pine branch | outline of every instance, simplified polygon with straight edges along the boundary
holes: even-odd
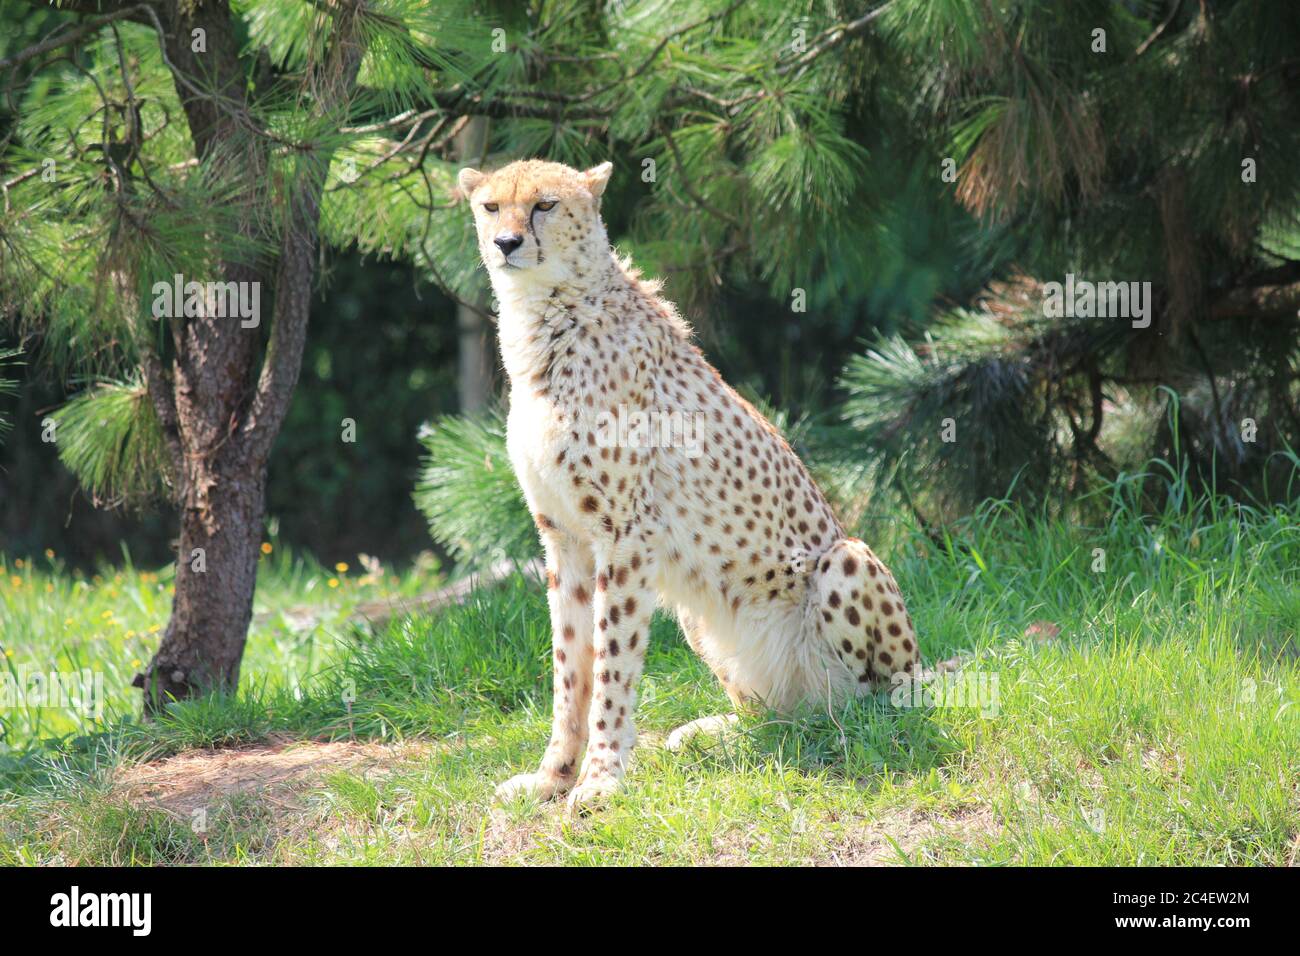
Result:
[[[245,456],[258,463],[265,463],[287,411],[299,373],[306,337],[319,236],[320,207],[324,184],[323,174],[299,177],[289,197],[289,214],[281,245],[270,341],[251,406],[242,426]],[[346,5],[340,2],[330,48],[320,66],[308,72],[308,84],[316,93],[318,119],[342,114],[353,92],[364,51],[359,35],[360,10],[365,0],[350,0]],[[322,155],[305,157],[308,163],[321,163],[327,170],[331,151],[322,151]]]
[[[776,70],[778,75],[785,75],[807,66],[820,57],[844,42],[865,32],[872,23],[892,6],[893,0],[889,1],[853,21],[833,27],[823,33],[813,45],[796,60],[779,65]]]
[[[1291,260],[1275,267],[1258,271],[1242,277],[1235,285],[1239,288],[1256,288],[1264,286],[1283,285],[1288,285],[1300,282],[1300,261]]]
[[[1135,50],[1134,57],[1140,57],[1165,31],[1171,23],[1181,8],[1183,0],[1172,0],[1169,11],[1163,21],[1159,23],[1153,31]]]
[[[1300,311],[1300,283],[1283,285],[1264,285],[1234,288],[1219,298],[1208,310],[1208,318],[1215,320],[1242,319],[1265,319],[1270,320],[1295,319]]]
[[[60,459],[75,475],[97,504],[110,507],[142,503],[164,494],[175,473],[159,465],[166,460],[159,425],[143,385],[137,377],[126,381],[101,383],[80,393],[52,414],[59,431],[58,451]]]
[[[169,461],[171,475],[182,475],[184,458],[180,425],[171,382],[165,375],[157,349],[142,318],[137,299],[127,277],[116,271],[113,277],[134,347],[139,357],[145,387],[156,416]]]
[[[506,448],[505,423],[499,411],[492,408],[483,416],[442,418],[420,437],[426,452],[413,496],[416,506],[429,522],[431,535],[460,561],[471,566],[481,566],[499,559],[525,560],[538,554],[539,543],[531,515],[518,488]]]
[[[435,91],[429,97],[439,110],[456,116],[465,115],[480,115],[495,119],[525,118],[550,120],[557,122],[568,120],[609,120],[609,111],[596,108],[580,109],[569,103],[546,105],[520,102],[519,98],[528,99],[527,91],[507,91],[488,96],[481,92],[457,86],[444,91]]]
[[[569,94],[543,90],[519,90],[507,95],[545,100],[553,102],[572,105],[585,103],[641,76],[651,67],[671,42],[699,29],[725,19],[749,0],[734,0],[728,6],[699,20],[683,26],[667,33],[637,67],[625,73],[617,79],[599,87],[576,94]]]
[[[138,18],[148,9],[148,4],[135,4],[116,11],[87,19],[65,34],[53,36],[0,61],[0,71],[8,70],[21,65],[46,53],[76,44],[103,26],[116,21],[126,19]],[[58,9],[72,12],[85,12],[74,5],[69,5]],[[88,9],[101,9],[112,4],[102,4]],[[35,0],[30,0],[34,5],[49,8]]]
[[[0,350],[0,395],[10,396],[17,392],[17,383],[5,376],[6,367],[14,363],[14,361],[21,353],[20,349],[10,348]],[[11,423],[0,415],[0,440],[2,440],[5,434],[11,428]]]
[[[661,125],[660,129],[668,146],[673,155],[679,177],[684,190],[700,209],[734,227],[740,230],[741,224],[738,219],[722,210],[715,207],[704,200],[696,191],[691,183],[682,157],[667,125]]]

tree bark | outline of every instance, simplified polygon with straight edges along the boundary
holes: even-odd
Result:
[[[464,414],[473,415],[483,412],[491,401],[492,387],[489,358],[492,353],[489,344],[490,326],[481,313],[467,304],[461,303],[457,305],[457,323],[459,339],[459,377],[458,386],[460,411]]]
[[[1175,349],[1181,346],[1188,333],[1204,320],[1206,288],[1204,272],[1199,256],[1199,237],[1189,207],[1187,173],[1177,166],[1171,166],[1162,173],[1156,187],[1156,198],[1160,219],[1166,271],[1165,282],[1168,293],[1167,321],[1163,330],[1169,339],[1167,348]]]
[[[251,475],[228,455],[211,465],[190,459],[191,476],[196,486],[210,489],[205,495],[186,502],[180,514],[180,534],[172,612],[161,645],[145,671],[136,677],[135,685],[144,689],[145,713],[153,713],[170,700],[179,700],[214,691],[234,692],[238,684],[242,657],[251,616],[264,511],[265,469]]]
[[[489,346],[491,330],[481,308],[477,310],[467,303],[457,303],[459,408],[463,414],[478,414],[485,410],[490,402],[492,383],[490,356],[494,354]],[[456,138],[456,154],[459,161],[466,165],[479,165],[486,154],[488,127],[487,117],[475,116],[468,121]],[[481,295],[474,304],[484,305]]]

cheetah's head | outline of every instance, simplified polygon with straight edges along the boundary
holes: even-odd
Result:
[[[469,199],[474,216],[481,257],[495,280],[517,281],[533,277],[548,282],[571,277],[581,263],[608,252],[608,240],[599,213],[599,202],[613,167],[608,161],[583,172],[562,164],[536,160],[516,161],[490,174],[467,167],[459,171],[458,182],[463,195]]]

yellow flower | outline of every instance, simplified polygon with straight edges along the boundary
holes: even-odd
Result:
[[[140,667],[142,662],[138,659],[133,659],[130,665],[132,668],[136,668]]]
[[[22,578],[15,575],[10,578],[11,585],[15,588],[21,588],[22,584]]]
[[[342,573],[346,573],[349,567],[346,562],[338,562],[334,567],[337,572]]]
[[[102,611],[101,618],[107,621],[113,617],[113,611],[110,609],[103,612]]]
[[[261,545],[261,553],[268,555],[272,553],[273,547],[270,542],[263,542]]]
[[[71,617],[65,619],[64,624],[65,627],[72,626],[74,622]]]
[[[53,559],[55,556],[55,551],[51,548],[46,548],[44,554],[47,559]]]
[[[155,624],[148,629],[148,633],[153,634],[158,633],[161,629],[161,625]]]
[[[15,565],[18,569],[24,567],[24,563],[23,559],[19,558],[20,559],[15,559]]]
[[[54,590],[54,585],[51,583],[46,583],[45,589],[47,593],[52,593]]]
[[[129,639],[136,637],[136,632],[133,630],[128,630],[125,636]]]
[[[330,588],[338,588],[340,581],[336,578],[330,578],[327,583]]]
[[[14,656],[14,652],[7,648],[4,652],[5,658],[11,658]]]

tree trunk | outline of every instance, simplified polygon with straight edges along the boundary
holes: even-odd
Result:
[[[482,311],[482,297],[471,304],[457,303],[458,347],[459,351],[458,384],[460,411],[464,414],[478,414],[490,404],[492,383],[491,366],[493,353],[489,341],[491,328]],[[486,152],[488,125],[487,117],[477,116],[470,118],[456,138],[456,153],[459,161],[467,165],[481,165]],[[477,311],[472,305],[481,306]]]
[[[145,713],[155,713],[171,699],[182,699],[214,691],[233,691],[237,688],[242,658],[251,617],[264,512],[265,470],[249,475],[229,459],[209,467],[191,460],[191,488],[208,488],[205,495],[194,494],[182,509],[172,614],[158,650],[145,673],[137,676],[135,685],[144,689]]]
[[[481,313],[465,304],[457,304],[457,322],[459,337],[459,381],[458,386],[460,411],[464,414],[478,414],[487,407],[491,398],[491,379],[489,361],[491,353],[488,340],[490,326]]]
[[[1176,166],[1171,166],[1162,172],[1156,187],[1156,196],[1162,231],[1166,272],[1165,281],[1169,299],[1164,333],[1168,336],[1167,349],[1172,350],[1179,348],[1187,337],[1204,319],[1206,297],[1205,278],[1200,259],[1201,242],[1189,208],[1187,172]]]
[[[320,148],[301,151],[286,199],[289,208],[273,262],[223,262],[220,276],[187,277],[259,284],[262,293],[275,288],[269,338],[259,372],[256,364],[261,330],[212,314],[171,319],[175,356],[168,378],[151,352],[144,355],[146,382],[172,455],[181,520],[172,615],[155,657],[133,683],[143,689],[146,717],[169,702],[213,691],[236,691],[252,608],[264,516],[267,461],[288,409],[301,364],[315,273],[320,203],[331,151]],[[197,155],[202,158],[246,136],[246,76],[234,23],[226,3],[198,1],[170,8],[164,41]],[[356,3],[332,6],[333,34],[324,61],[308,71],[319,121],[343,116],[362,57]],[[244,174],[265,175],[266,141],[255,137],[241,158]],[[257,195],[249,195],[243,230],[252,237],[258,229]],[[195,30],[205,31],[206,51],[196,55],[190,42]],[[220,90],[219,100],[203,90]]]
[[[175,356],[169,377],[145,364],[150,395],[171,446],[180,524],[172,612],[157,653],[133,683],[144,691],[144,715],[156,713],[170,700],[235,689],[252,608],[264,505],[265,466],[250,468],[234,431],[254,387],[259,330],[247,329],[229,318],[208,315],[170,319]],[[235,111],[244,107],[245,78],[230,12],[225,3],[199,2],[184,8],[178,5],[166,13],[164,41],[197,156],[206,159],[237,135]],[[189,279],[257,283],[264,293],[270,290],[265,263],[227,261],[220,265],[220,275],[185,276]],[[242,159],[248,168],[265,170],[264,144],[253,138]],[[220,91],[228,108],[199,92],[208,84]],[[192,45],[195,30],[203,31],[205,47],[200,53]],[[251,237],[257,228],[250,218],[242,228]]]

